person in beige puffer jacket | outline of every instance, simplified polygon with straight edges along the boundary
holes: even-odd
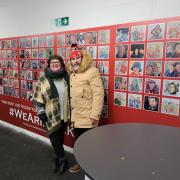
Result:
[[[75,50],[73,51],[72,51],[69,58],[70,62],[67,66],[67,70],[70,76],[70,91],[71,113],[71,124],[73,125],[75,138],[76,139],[83,133],[90,129],[98,126],[104,102],[104,90],[102,81],[99,72],[97,68],[92,66],[92,59],[90,55],[84,50]],[[80,168],[78,164],[73,165],[75,166],[70,167],[69,171],[72,172],[77,172],[81,169]]]

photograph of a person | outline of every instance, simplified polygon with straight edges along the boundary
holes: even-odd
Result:
[[[147,47],[146,58],[157,58],[161,59],[163,56],[163,42],[154,42],[150,43],[147,43]]]
[[[0,86],[0,94],[3,94],[3,86]]]
[[[175,39],[180,38],[180,21],[175,21],[177,22],[168,22],[167,25],[167,31],[166,38],[169,39]]]
[[[167,42],[166,45],[166,58],[180,58],[180,41],[176,42]]]
[[[12,50],[12,58],[15,59],[17,58],[17,50]]]
[[[24,39],[25,41],[25,48],[31,48],[31,38],[26,38]]]
[[[35,80],[35,81],[39,79],[38,72],[39,71],[33,71],[32,74],[33,80]]]
[[[180,97],[180,81],[178,80],[163,80],[163,95],[168,96]]]
[[[161,113],[172,115],[179,116],[179,112],[180,102],[178,99],[164,98],[162,98],[162,100]]]
[[[142,107],[142,95],[136,94],[128,94],[128,107],[132,108],[141,109]]]
[[[11,48],[15,49],[16,47],[17,49],[17,41],[18,40],[15,39],[11,40]]]
[[[115,61],[115,75],[127,75],[128,67],[128,61],[122,60],[124,61]]]
[[[71,44],[75,43],[75,35],[73,34],[67,34],[66,37],[66,44],[67,46],[71,46]]]
[[[19,88],[19,81],[17,79],[13,79],[13,88]]]
[[[39,45],[39,47],[46,47],[46,43],[47,45],[46,40],[46,36],[39,36],[39,41],[38,39]]]
[[[142,78],[138,78],[130,77],[129,80],[128,91],[131,92],[136,92],[141,93],[142,91]]]
[[[159,102],[159,97],[151,96],[145,96],[144,101],[144,109],[150,111],[158,112],[159,110],[159,104],[160,100]]]
[[[130,61],[129,66],[129,75],[136,76],[142,76],[143,74],[143,66],[144,62],[142,61]]]
[[[25,52],[25,58],[31,58],[31,49],[26,49]]]
[[[131,44],[130,57],[133,58],[144,58],[144,44]]]
[[[21,70],[20,73],[20,78],[22,79],[26,79],[26,70]]]
[[[145,41],[146,35],[146,26],[144,25],[140,26],[132,26],[131,29],[131,41],[134,42],[141,41]]]
[[[116,45],[115,54],[115,58],[127,58],[128,56],[128,45],[122,44],[118,44]]]
[[[32,57],[33,59],[37,59],[38,57],[38,49],[32,49]]]
[[[109,80],[108,76],[101,76],[102,81],[104,88],[104,89],[108,89],[108,78]]]
[[[108,29],[104,30],[102,30],[98,31],[98,43],[101,44],[109,44],[110,42],[110,30]]]
[[[85,38],[86,34],[84,33],[77,33],[76,36],[76,41],[77,45],[84,45],[85,43]]]
[[[158,23],[156,24],[149,24],[148,27],[148,40],[159,40],[164,38],[164,32],[165,24],[163,23]]]
[[[87,50],[90,55],[91,55],[92,59],[96,59],[97,49],[97,47],[95,46],[87,46]]]
[[[32,37],[32,48],[37,48],[38,46],[38,37]]]
[[[28,70],[26,75],[27,79],[28,80],[32,80],[32,71],[30,71]]]
[[[175,78],[176,77],[180,77],[180,61],[166,61],[164,65],[164,77],[171,77]]]
[[[65,35],[63,34],[59,34],[57,37],[57,45],[58,47],[63,46],[65,46]]]
[[[37,60],[33,60],[32,63],[32,69],[39,69],[39,61]]]
[[[100,74],[109,74],[109,61],[98,61],[97,66],[99,70]]]
[[[98,58],[101,59],[109,59],[109,46],[98,46]]]
[[[123,27],[121,28],[117,28],[116,31],[116,40],[117,44],[119,42],[128,42],[129,40],[129,27]]]
[[[25,43],[25,39],[24,38],[20,38],[19,41],[19,47],[22,49],[26,47]]]
[[[6,50],[2,50],[1,52],[1,56],[2,58],[6,58]]]
[[[18,70],[17,69],[13,69],[13,78],[16,79],[18,78]]]
[[[157,77],[161,76],[162,70],[162,62],[160,61],[146,61],[145,74],[147,76],[152,76]]]
[[[46,47],[53,47],[54,45],[54,36],[53,35],[51,36],[47,36],[46,39]]]
[[[114,81],[114,89],[117,90],[125,91],[127,88],[127,77],[119,76],[115,76]]]
[[[146,78],[145,80],[145,84],[144,91],[145,93],[154,94],[160,94],[160,86],[161,80],[159,79],[152,79]]]
[[[122,106],[126,106],[126,93],[122,92],[116,92],[115,90],[114,95],[114,105]]]
[[[97,32],[93,31],[89,32],[87,32],[86,35],[86,44],[96,44],[97,42]]]

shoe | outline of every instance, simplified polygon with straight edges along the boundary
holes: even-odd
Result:
[[[61,175],[67,170],[68,166],[68,161],[65,159],[61,160],[59,160],[59,167],[57,173],[57,175]]]
[[[80,166],[77,164],[73,165],[73,166],[69,168],[69,172],[74,173],[75,173],[81,170]]]
[[[52,164],[53,168],[53,172],[56,173],[58,171],[59,165],[59,158],[58,157],[54,155],[53,160],[53,166]]]

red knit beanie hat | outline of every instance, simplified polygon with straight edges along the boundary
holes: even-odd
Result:
[[[72,51],[69,57],[70,60],[73,58],[80,56],[82,56],[82,55],[81,51],[77,50],[73,50],[75,51]]]

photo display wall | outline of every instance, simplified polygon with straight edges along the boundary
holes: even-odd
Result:
[[[104,104],[102,115],[102,124],[122,122],[147,122],[161,124],[167,124],[180,127],[180,35],[180,17],[170,18],[123,24],[101,27],[52,33],[46,34],[0,39],[0,94],[2,106],[7,115],[2,117],[0,114],[0,119],[16,124],[17,119],[21,119],[23,117],[11,117],[8,102],[19,102],[24,106],[28,106],[24,110],[32,114],[32,120],[22,125],[20,120],[18,121],[18,125],[27,128],[27,125],[32,131],[35,126],[37,131],[43,128],[37,129],[42,126],[38,120],[34,120],[37,115],[32,106],[32,96],[38,80],[46,67],[48,58],[52,54],[57,54],[63,57],[66,64],[69,62],[69,57],[70,47],[72,43],[77,43],[79,47],[87,50],[92,57],[94,66],[98,68],[103,82],[105,91]],[[18,108],[22,108],[20,104]]]

